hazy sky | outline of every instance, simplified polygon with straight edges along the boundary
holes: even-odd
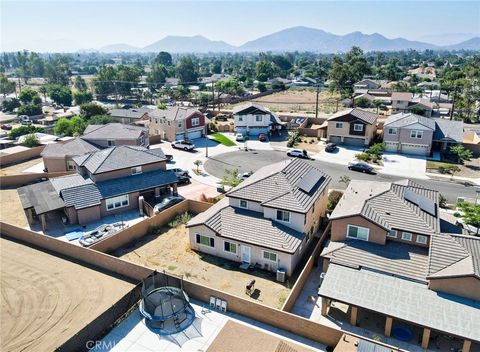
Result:
[[[102,1],[82,0],[44,1],[1,0],[1,51],[25,49],[41,51],[72,51],[80,49],[96,49],[109,44],[123,43],[143,47],[168,35],[202,35],[213,40],[223,40],[235,46],[285,28],[302,25],[321,29],[337,34],[344,34],[355,31],[370,33],[378,32],[390,38],[403,37],[408,39],[438,41],[446,34],[465,34],[480,35],[480,1],[359,1],[169,1]],[[450,35],[443,37],[455,41]]]

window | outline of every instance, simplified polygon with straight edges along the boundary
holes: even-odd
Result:
[[[397,134],[397,130],[394,128],[389,128],[388,130],[388,134],[391,135],[395,135]]]
[[[287,211],[277,210],[276,217],[277,220],[284,222],[290,222],[290,212]]]
[[[369,235],[369,229],[367,228],[357,226],[353,225],[348,225],[347,228],[347,237],[350,238],[361,240],[368,241]]]
[[[107,145],[110,147],[115,146],[115,141],[113,140],[107,140]]]
[[[159,129],[155,129],[155,133],[156,135],[160,135],[160,130]]]
[[[170,126],[171,124],[171,122],[169,121],[167,121],[167,125]]]
[[[387,232],[387,237],[397,238],[397,230],[391,230]]]
[[[248,202],[245,200],[240,200],[239,205],[242,209],[243,208],[247,209],[248,207]]]
[[[255,121],[258,122],[262,122],[263,121],[263,117],[261,115],[257,115],[256,117],[255,115]]]
[[[277,254],[272,252],[264,251],[263,252],[263,258],[270,261],[275,262],[277,262]]]
[[[336,128],[343,128],[343,123],[339,122],[338,121],[335,125]]]
[[[145,142],[145,136],[142,134],[140,138],[140,144],[138,145],[144,146]]]
[[[179,121],[178,123],[178,127],[181,128],[182,128],[182,121]]]
[[[71,160],[67,160],[67,170],[76,170],[76,166],[75,162]]]
[[[192,126],[196,126],[200,125],[200,119],[198,118],[192,118],[191,120]]]
[[[225,252],[229,252],[235,254],[237,254],[237,244],[226,241],[224,241],[224,250]]]
[[[243,122],[243,117],[241,116],[239,116],[238,119],[239,122]]]
[[[416,242],[422,244],[426,244],[427,242],[427,237],[423,235],[417,235],[416,238]]]
[[[354,131],[361,132],[363,131],[363,127],[365,127],[361,124],[354,124]]]
[[[412,130],[411,133],[410,137],[413,138],[419,139],[423,138],[423,131]]]
[[[214,238],[213,238],[199,234],[196,234],[196,243],[205,246],[212,247],[216,246],[214,244]]]
[[[125,207],[129,205],[129,200],[128,194],[124,195],[106,199],[105,201],[106,203],[106,207],[107,211],[119,208]]]
[[[411,241],[412,237],[412,234],[408,232],[403,232],[402,235],[402,240],[409,241]]]
[[[131,170],[131,174],[134,175],[141,174],[142,172],[142,167],[140,166],[136,166],[138,167],[132,167]]]

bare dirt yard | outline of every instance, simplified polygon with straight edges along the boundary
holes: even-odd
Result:
[[[0,281],[1,285],[0,338],[0,351],[53,351],[111,306],[135,286],[131,283],[31,247],[1,238],[0,243],[1,264]]]
[[[428,160],[426,168],[427,168],[427,172],[441,174],[441,167],[445,167],[456,166],[461,170],[453,174],[456,176],[474,178],[480,178],[480,158],[474,158],[469,161],[465,161],[463,165],[459,164],[448,163]]]
[[[276,308],[280,308],[289,294],[293,282],[284,284],[274,281],[274,274],[259,269],[252,272],[243,272],[238,268],[239,264],[209,255],[192,251],[189,246],[188,234],[183,224],[174,228],[161,228],[157,234],[145,236],[130,247],[117,250],[115,255],[129,261],[162,271],[166,271],[178,275],[183,275],[190,280],[247,299],[251,299]],[[253,279],[257,280],[255,286],[256,290],[251,297],[245,294],[245,285]]]
[[[39,158],[35,158],[27,161],[1,168],[0,171],[0,175],[4,176],[5,175],[16,175],[20,174],[25,170],[42,162],[42,158],[41,157]]]
[[[0,191],[0,221],[24,228],[28,225],[27,219],[19,198],[18,194],[16,189],[4,189]]]

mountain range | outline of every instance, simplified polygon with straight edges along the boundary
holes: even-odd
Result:
[[[354,32],[344,35],[337,35],[318,29],[300,26],[286,29],[249,41],[240,46],[234,46],[222,41],[213,41],[200,35],[194,36],[168,36],[145,47],[136,47],[125,44],[116,44],[105,46],[98,50],[102,52],[152,52],[165,51],[173,53],[205,53],[212,52],[216,53],[229,52],[277,52],[308,51],[322,53],[331,53],[346,52],[353,46],[358,46],[365,51],[392,51],[412,49],[419,50],[431,49],[436,50],[480,50],[480,37],[475,37],[457,44],[441,46],[419,41],[412,41],[402,38],[396,38],[390,39],[378,33],[366,34],[359,32]]]

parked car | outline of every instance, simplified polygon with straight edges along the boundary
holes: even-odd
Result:
[[[238,132],[235,136],[235,140],[237,141],[241,141],[240,142],[244,140],[244,138],[243,134],[239,133]]]
[[[29,116],[25,115],[20,115],[18,118],[22,125],[29,125],[33,123],[33,121],[31,120]]]
[[[1,127],[1,129],[6,130],[10,130],[12,129],[12,125],[10,124],[2,124]]]
[[[328,143],[325,148],[325,152],[331,153],[335,151],[337,149],[337,145],[334,143]]]
[[[174,172],[177,177],[186,176],[190,175],[188,174],[190,173],[186,170],[179,168],[171,168],[173,169],[169,169],[169,170]]]
[[[179,176],[178,179],[177,183],[178,185],[189,184],[191,183],[191,176],[188,175],[188,174],[185,176]]]
[[[374,174],[375,174],[374,169],[373,167],[367,164],[362,162],[357,162],[359,163],[349,163],[348,165],[348,169],[351,170],[365,173]]]
[[[185,198],[181,196],[177,195],[177,196],[172,195],[166,197],[159,203],[154,206],[154,212],[157,213],[170,207],[184,200]]]
[[[165,154],[165,156],[167,160],[167,162],[172,162],[173,160],[173,155],[169,154]]]
[[[264,134],[262,133],[258,135],[258,140],[262,142],[266,142],[267,140],[267,136]]]
[[[179,140],[172,143],[171,146],[176,149],[182,149],[186,151],[189,151],[194,150],[195,147],[193,143],[189,141],[183,140]]]
[[[296,157],[300,158],[307,159],[309,158],[306,150],[295,149],[291,149],[287,151],[287,156],[292,157]]]
[[[239,174],[239,176],[238,177],[243,180],[247,179],[249,177],[254,173],[252,172],[246,172]]]

